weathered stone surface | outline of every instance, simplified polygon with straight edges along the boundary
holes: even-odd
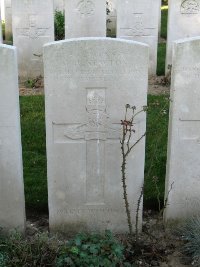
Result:
[[[159,17],[158,31],[158,36],[161,37],[161,29],[162,17],[162,13],[161,9],[162,5],[162,0],[160,0],[160,4]]]
[[[173,219],[180,219],[189,218],[193,215],[200,214],[200,129],[200,92],[199,88],[200,80],[200,38],[194,39],[196,38],[183,41],[175,42],[172,74],[171,97],[170,117],[169,132],[168,155],[166,182],[166,199],[168,195],[168,203],[165,214],[166,221],[169,221]]]
[[[121,167],[122,159],[120,145],[121,127],[120,123],[125,114],[125,105],[129,103],[137,106],[139,111],[146,104],[148,67],[148,46],[130,41],[105,38],[83,38],[49,44],[44,47],[45,81],[46,115],[47,145],[48,171],[49,206],[50,220],[50,229],[67,232],[75,232],[83,230],[101,230],[110,229],[116,232],[127,232],[127,226],[121,182]],[[127,182],[131,213],[134,223],[137,204],[143,183],[144,171],[145,138],[135,148],[127,163]],[[136,132],[131,143],[137,140],[144,134],[146,126],[145,114],[141,113],[137,118],[135,126]],[[142,211],[142,202],[139,213],[139,227],[141,227]]]
[[[158,33],[160,6],[160,0],[149,0],[143,1],[139,0],[129,1],[124,1],[118,0],[117,23],[117,37],[120,38],[136,41],[145,43],[149,45],[150,51],[149,74],[155,74],[157,65],[157,55],[158,37]]]
[[[4,0],[5,8],[5,38],[7,41],[11,41],[12,39],[12,15],[11,0]]]
[[[65,39],[71,38],[84,37],[106,37],[106,0],[65,0]]]
[[[54,21],[53,0],[12,0],[13,27],[13,40],[14,44],[17,48],[18,54],[19,74],[22,79],[34,78],[38,76],[43,75],[42,48],[44,44],[50,42],[54,40]]]
[[[64,11],[65,1],[66,0],[54,0],[54,10],[60,11]]]
[[[25,227],[25,206],[24,199],[23,180],[22,157],[21,139],[20,124],[19,103],[18,81],[16,49],[10,46],[0,45],[0,112],[0,227],[4,227],[4,230],[9,230],[16,227],[18,230],[23,232]]]
[[[107,15],[107,37],[116,37],[117,20],[117,0],[108,0],[110,1],[106,1],[108,2],[107,7],[109,11],[109,13]]]
[[[0,45],[3,41],[2,32],[2,27],[1,14],[1,4],[0,7]]]
[[[168,36],[167,45],[166,68],[166,74],[169,70],[168,65],[172,65],[172,47],[173,41],[179,40],[180,39],[199,36],[200,34],[200,29],[199,25],[200,17],[200,0],[171,0],[169,1],[168,24]]]

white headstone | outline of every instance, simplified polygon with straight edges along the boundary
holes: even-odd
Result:
[[[137,106],[138,110],[146,105],[148,70],[148,46],[124,40],[105,38],[83,38],[49,44],[45,46],[44,53],[45,77],[46,119],[47,141],[48,177],[50,229],[66,232],[77,232],[81,230],[101,230],[110,229],[116,232],[127,232],[127,226],[122,189],[121,174],[122,157],[120,147],[121,119],[124,119],[126,103],[130,103]],[[145,139],[143,139],[134,150],[127,163],[127,179],[129,200],[132,218],[134,223],[137,204],[143,183],[144,169]],[[136,133],[132,141],[137,140],[145,133],[146,121],[144,111],[136,120]],[[142,202],[139,213],[139,226],[141,228]]]
[[[85,37],[106,37],[106,0],[65,0],[65,33],[66,39],[70,38]]]
[[[65,1],[66,0],[54,0],[54,10],[59,11],[64,11]]]
[[[159,22],[158,27],[158,36],[161,37],[161,30],[162,16],[162,8],[161,10],[162,6],[162,0],[160,0],[160,5],[159,16],[159,20],[158,24]]]
[[[2,30],[2,26],[1,13],[1,1],[0,3],[0,44],[3,43],[3,39]]]
[[[117,11],[116,7],[117,3],[117,0],[108,0],[107,3],[107,7],[109,11],[108,15],[107,16],[107,36],[112,37],[116,37],[117,18]]]
[[[5,6],[5,38],[6,40],[11,41],[12,39],[12,15],[11,0],[4,0]]]
[[[23,180],[22,157],[21,137],[20,126],[19,101],[18,78],[16,49],[13,47],[4,45],[0,45],[0,118],[0,226],[5,230],[9,230],[13,228],[23,232],[25,227],[25,206],[24,197]]]
[[[158,35],[159,16],[160,8],[160,0],[140,0],[126,1],[118,0],[117,13],[117,37],[130,40],[142,42],[148,44],[150,48],[149,74],[156,74],[157,62],[157,57]]]
[[[171,98],[169,133],[168,156],[166,183],[166,199],[168,195],[168,202],[165,214],[166,221],[189,218],[193,215],[200,215],[200,129],[200,90],[199,86],[200,82],[200,76],[199,72],[200,68],[200,38],[196,39],[195,38],[177,42],[175,44],[172,73]]]
[[[173,41],[179,40],[180,39],[199,36],[200,34],[200,29],[199,25],[200,17],[200,0],[170,0],[169,2],[168,21],[168,32],[167,45],[166,68],[166,73],[167,73],[169,69],[169,65],[173,64],[172,63],[172,47]]]
[[[43,75],[42,48],[44,44],[50,42],[54,40],[54,21],[53,0],[12,0],[13,29],[13,42],[16,47],[18,52],[19,74],[22,79],[34,78],[38,76]]]

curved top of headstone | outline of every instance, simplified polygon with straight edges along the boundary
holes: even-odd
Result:
[[[200,36],[198,36],[196,37],[185,38],[179,39],[177,40],[172,43],[178,44],[181,43],[186,43],[200,41]]]
[[[0,43],[0,47],[2,48],[6,48],[12,50],[16,50],[16,47],[14,46],[4,44]]]
[[[67,43],[76,42],[78,43],[79,42],[89,41],[102,42],[102,41],[106,43],[111,43],[109,42],[118,43],[124,43],[137,45],[143,47],[150,47],[147,44],[135,41],[120,39],[121,38],[116,38],[98,37],[84,37],[80,38],[74,38],[58,41],[47,43],[43,46],[46,47],[53,45],[59,45]]]
[[[11,126],[17,125],[18,121],[16,119],[16,115],[18,112],[18,107],[16,104],[16,99],[18,100],[19,96],[17,95],[19,94],[18,89],[18,83],[17,60],[17,55],[16,48],[12,46],[1,44],[0,45],[0,89],[1,93],[0,102],[0,125],[4,125]]]

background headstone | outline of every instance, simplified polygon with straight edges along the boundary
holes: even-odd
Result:
[[[117,20],[117,9],[116,4],[117,6],[117,0],[108,0],[107,3],[108,1],[107,7],[109,10],[109,14],[107,14],[107,36],[110,37],[116,37]]]
[[[161,36],[161,30],[162,16],[162,9],[161,11],[162,5],[162,0],[160,0],[160,5],[159,18],[158,31],[158,35],[160,39]]]
[[[11,0],[4,0],[5,8],[5,40],[10,41],[12,40],[12,15]]]
[[[54,0],[54,10],[59,11],[63,11],[64,13],[65,0]]]
[[[168,35],[167,44],[166,69],[166,74],[169,70],[168,65],[172,65],[172,45],[173,41],[180,39],[191,37],[195,37],[200,35],[200,29],[199,25],[200,17],[200,0],[169,0],[168,23],[168,32],[167,37]]]
[[[106,0],[65,0],[65,35],[66,39],[70,38],[85,37],[106,37]]]
[[[38,76],[43,75],[42,50],[43,45],[54,40],[54,19],[53,0],[12,0],[13,29],[13,42],[16,47],[18,52],[19,74],[22,79],[34,78]]]
[[[158,31],[160,11],[160,0],[149,0],[143,1],[139,0],[129,1],[124,1],[118,0],[117,7],[117,37],[130,40],[142,42],[148,44],[150,48],[149,74],[156,74],[157,62],[157,57],[158,35]]]
[[[0,3],[0,44],[3,43],[3,39],[2,30],[2,26],[1,13],[1,1]]]
[[[9,230],[13,228],[23,232],[25,227],[25,204],[24,199],[23,178],[22,157],[21,136],[20,125],[19,102],[18,77],[17,66],[17,60],[16,49],[12,47],[4,45],[0,45],[0,118],[0,226],[5,230]]]
[[[55,231],[72,232],[110,229],[115,232],[124,232],[128,230],[126,219],[121,180],[121,167],[122,161],[120,140],[121,128],[120,122],[125,117],[125,105],[129,103],[137,106],[138,111],[146,104],[147,98],[148,62],[148,46],[124,40],[118,40],[106,38],[84,38],[45,45],[44,54],[45,77],[46,119],[47,141],[48,178],[50,229]],[[134,224],[137,205],[143,183],[144,171],[145,137],[135,148],[127,163],[127,179],[129,199],[131,212]],[[145,133],[146,123],[144,111],[135,121],[136,133],[132,142],[137,140]],[[139,226],[141,229],[142,211],[142,202],[139,213]]]
[[[168,203],[166,208],[165,217],[166,221],[189,218],[194,215],[200,214],[200,129],[200,91],[199,87],[200,81],[200,38],[196,39],[195,38],[184,41],[176,42],[175,44],[172,73],[171,99],[169,132],[168,155],[166,185],[166,199],[168,195]]]

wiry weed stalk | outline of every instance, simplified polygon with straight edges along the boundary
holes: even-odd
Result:
[[[129,234],[132,235],[133,233],[133,229],[131,216],[130,205],[128,199],[127,189],[126,178],[127,180],[126,173],[126,169],[127,159],[129,155],[135,146],[143,139],[146,134],[145,132],[134,144],[131,144],[132,134],[135,133],[134,126],[134,120],[136,116],[142,112],[144,112],[148,109],[145,105],[142,110],[138,112],[136,112],[136,107],[134,106],[131,107],[128,103],[126,106],[125,116],[124,120],[121,121],[122,129],[122,138],[120,141],[121,144],[122,160],[121,170],[122,176],[123,196],[125,203],[126,212],[129,231]],[[128,119],[128,114],[130,110],[131,114],[129,118]]]

